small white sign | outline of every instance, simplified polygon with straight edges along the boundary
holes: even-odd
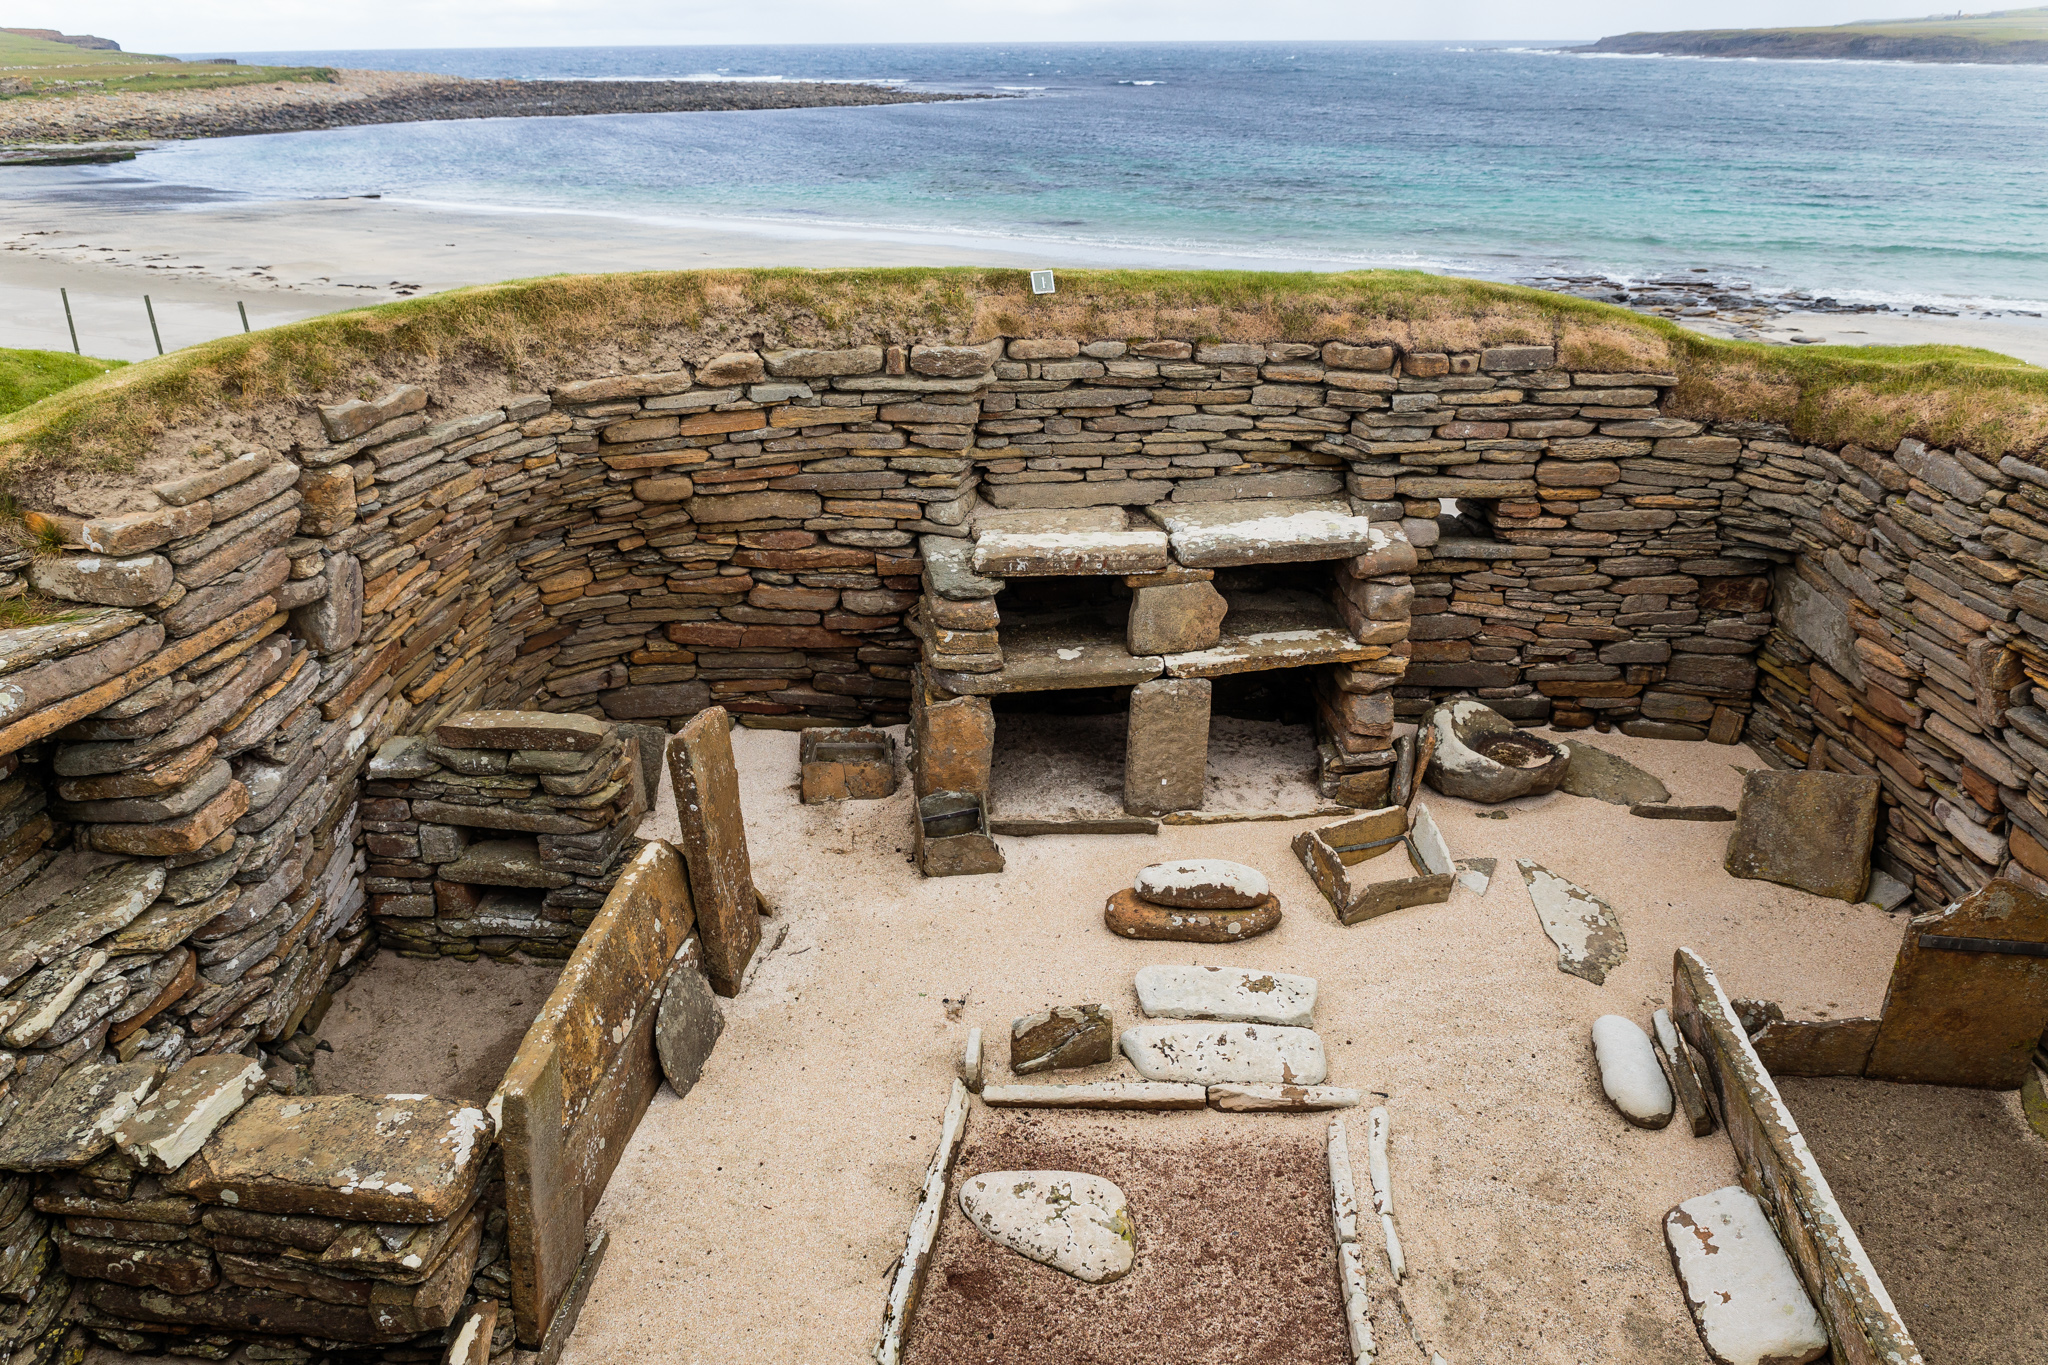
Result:
[[[1031,292],[1036,295],[1055,293],[1054,271],[1049,270],[1032,270],[1030,274]]]

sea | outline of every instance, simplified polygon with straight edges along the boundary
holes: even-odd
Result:
[[[1644,282],[1684,271],[1867,306],[2040,310],[2048,306],[2048,67],[1587,55],[1532,43],[1189,43],[595,47],[193,53],[245,60],[514,78],[767,81],[846,80],[1003,98],[884,107],[433,122],[166,144],[119,173],[252,198],[377,195],[421,203],[589,213],[735,230],[983,247],[1074,265],[1331,270],[1390,266],[1505,280],[1596,278]]]

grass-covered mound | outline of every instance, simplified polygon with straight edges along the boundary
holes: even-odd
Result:
[[[49,395],[109,372],[127,363],[78,356],[63,352],[39,350],[19,350],[0,348],[0,417],[10,414]]]
[[[1677,406],[1696,418],[1781,421],[1810,441],[1890,447],[1907,434],[1995,457],[2048,451],[2048,372],[1991,352],[1951,347],[1780,347],[1707,338],[1619,307],[1520,287],[1401,271],[1314,273],[1124,271],[1061,272],[1056,295],[1032,296],[1023,270],[958,269],[738,270],[552,277],[468,288],[226,337],[108,373],[0,419],[0,482],[45,467],[122,469],[150,452],[173,430],[203,428],[215,414],[255,413],[268,406],[361,397],[402,378],[446,386],[488,372],[526,389],[545,389],[566,379],[663,367],[737,348],[939,340],[977,342],[995,335],[1386,342],[1417,350],[1467,351],[1512,342],[1554,342],[1567,369],[1678,374]]]
[[[335,73],[330,68],[250,66],[181,61],[168,56],[89,49],[0,31],[0,99],[20,99],[83,93],[154,92],[189,89],[209,89],[260,83],[332,81]]]

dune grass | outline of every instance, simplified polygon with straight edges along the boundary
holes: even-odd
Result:
[[[51,394],[104,374],[127,363],[78,356],[65,352],[0,348],[0,417],[12,413]]]
[[[701,360],[734,348],[933,341],[975,342],[1002,336],[1390,342],[1415,351],[1468,351],[1508,343],[1555,343],[1563,366],[1578,371],[1676,374],[1675,407],[1693,417],[1785,423],[1805,440],[1889,448],[1907,434],[1989,456],[2048,450],[2048,372],[1991,352],[1952,347],[1782,347],[1714,339],[1611,305],[1509,285],[1399,271],[1312,273],[1126,271],[1061,272],[1056,295],[1032,296],[1022,270],[910,269],[770,269],[548,277],[463,289],[226,337],[103,374],[0,418],[0,485],[49,466],[117,470],[219,415],[371,395],[401,378],[445,385],[485,372],[535,390],[572,378]]]

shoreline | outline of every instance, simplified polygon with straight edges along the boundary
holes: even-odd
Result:
[[[1327,269],[1328,263],[1263,261],[1150,249],[982,241],[811,224],[695,221],[589,211],[458,206],[389,199],[241,200],[163,192],[176,186],[94,180],[91,173],[0,170],[31,192],[0,201],[0,347],[71,350],[58,290],[68,290],[83,353],[109,359],[140,360],[156,353],[142,299],[151,296],[166,350],[241,331],[238,302],[258,329],[336,311],[510,279],[554,274],[765,266],[834,267],[953,265],[1064,269],[1105,267]],[[1981,347],[2048,366],[2048,319],[1854,311],[1743,309],[1688,308],[1644,296],[1636,309],[1711,335],[1786,344],[1801,336],[1839,345],[1940,343]],[[1603,299],[1602,286],[1569,287],[1561,276],[1538,286]]]
[[[0,99],[0,148],[37,149],[100,143],[129,143],[124,160],[143,142],[295,132],[381,124],[517,117],[562,117],[601,114],[749,111],[947,102],[1000,98],[995,95],[909,91],[877,83],[819,81],[480,80],[424,73],[338,70],[334,83],[251,86],[144,94],[72,94]]]

